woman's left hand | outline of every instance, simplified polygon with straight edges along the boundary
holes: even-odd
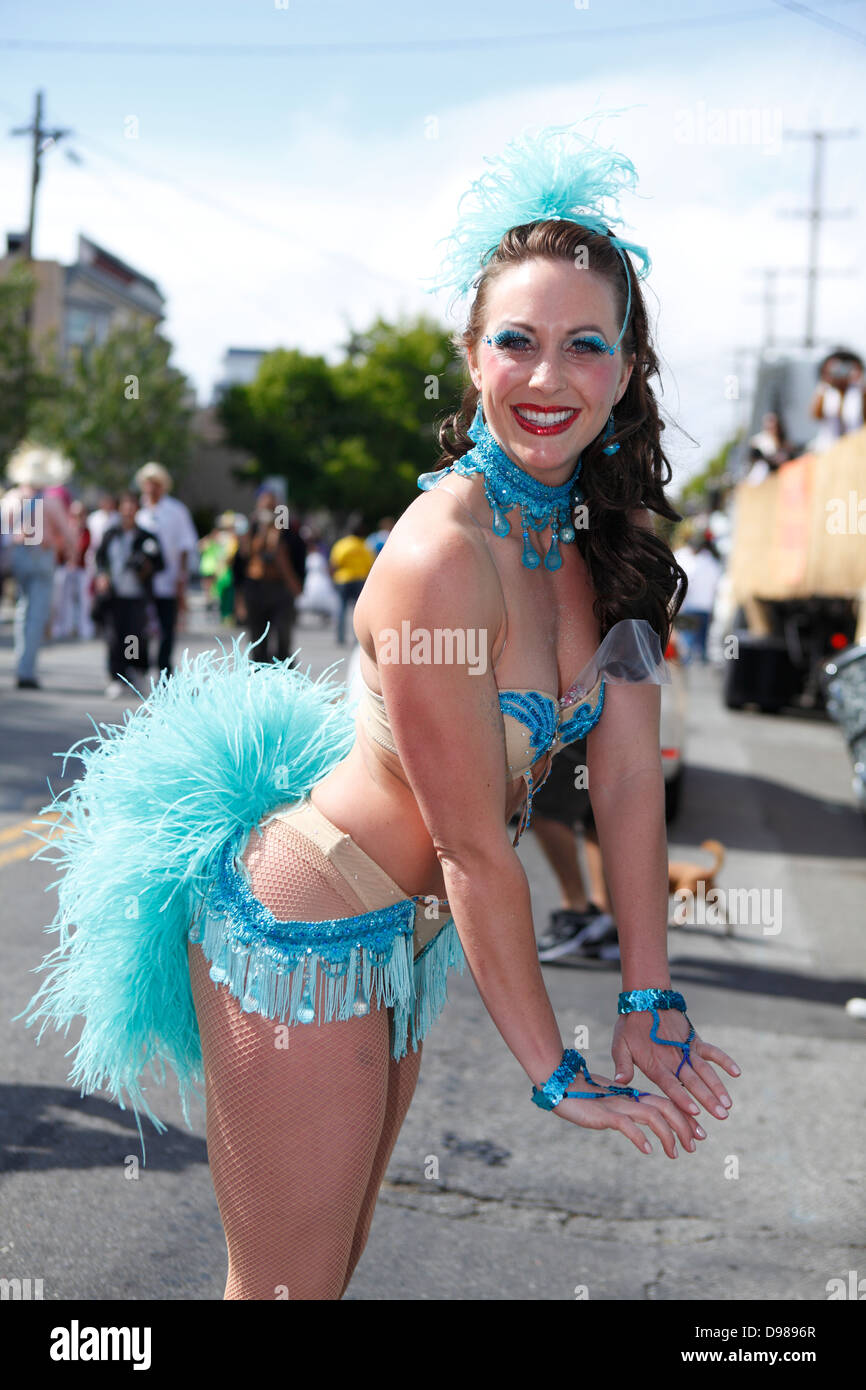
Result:
[[[696,1032],[689,1045],[689,1060],[681,1067],[678,1080],[675,1074],[684,1056],[682,1048],[660,1045],[652,1040],[653,1015],[647,1011],[618,1015],[611,1052],[616,1068],[616,1085],[631,1085],[635,1066],[659,1089],[688,1114],[699,1114],[699,1105],[718,1118],[726,1118],[732,1102],[721,1079],[710,1063],[715,1063],[733,1076],[741,1074],[738,1065],[723,1050],[702,1041]],[[685,1042],[689,1035],[690,1026],[684,1014],[677,1009],[659,1011],[660,1024],[657,1033],[659,1038]]]

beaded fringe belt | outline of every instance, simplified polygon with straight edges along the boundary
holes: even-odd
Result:
[[[188,937],[202,945],[214,983],[227,985],[244,1010],[285,1022],[306,1024],[367,1015],[372,1004],[394,1008],[393,1054],[396,1060],[406,1054],[410,1034],[414,1050],[445,1004],[448,968],[465,969],[465,957],[451,916],[413,959],[416,913],[427,900],[419,895],[352,916],[314,921],[281,921],[253,894],[236,861],[240,845],[235,838],[225,845],[214,881]]]

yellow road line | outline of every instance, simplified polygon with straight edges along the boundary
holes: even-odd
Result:
[[[36,852],[36,848],[31,848],[30,844],[23,844],[0,853],[0,867],[17,860],[28,858],[32,857]]]
[[[25,833],[30,830],[44,830],[38,821],[58,821],[59,813],[48,813],[44,816],[24,822],[0,832],[0,842],[8,843],[17,839],[24,839],[22,843],[0,852],[0,867],[19,860],[33,857],[45,842],[44,838],[36,840],[33,835]],[[51,839],[58,838],[66,831],[59,826],[49,832]]]
[[[41,815],[37,818],[32,818],[13,826],[7,828],[0,832],[0,843],[5,843],[19,838],[28,830],[36,826],[37,821],[58,820],[60,812],[46,812],[45,815]]]

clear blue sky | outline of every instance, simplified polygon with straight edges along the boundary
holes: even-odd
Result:
[[[436,268],[435,240],[450,229],[458,196],[492,154],[528,124],[564,123],[596,109],[625,109],[600,132],[632,157],[641,175],[640,194],[623,205],[631,236],[651,251],[650,307],[658,316],[658,344],[666,366],[664,406],[699,442],[669,436],[678,471],[691,473],[728,434],[737,414],[728,397],[735,350],[758,346],[762,334],[756,267],[805,264],[806,223],[780,215],[808,198],[811,149],[781,133],[814,125],[860,128],[860,139],[831,142],[825,179],[829,203],[855,209],[855,217],[825,224],[824,264],[857,269],[864,228],[866,5],[860,0],[820,0],[815,5],[721,0],[674,0],[664,5],[563,0],[407,6],[391,0],[361,6],[336,0],[179,0],[138,7],[43,0],[37,8],[0,6],[0,180],[3,233],[25,226],[29,179],[29,142],[8,132],[30,121],[35,90],[44,89],[46,122],[75,132],[44,156],[36,239],[37,256],[71,261],[80,230],[154,278],[168,298],[166,330],[175,345],[175,359],[207,399],[225,346],[294,345],[335,358],[349,324],[362,325],[375,314],[446,310],[418,284]],[[866,351],[863,276],[822,284],[819,330]],[[776,325],[782,338],[802,332],[804,283],[784,278]],[[755,112],[749,139],[734,113]]]

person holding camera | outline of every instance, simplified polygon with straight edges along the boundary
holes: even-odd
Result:
[[[811,417],[819,422],[818,431],[809,446],[814,452],[822,452],[829,448],[847,433],[862,428],[866,414],[866,385],[864,381],[864,363],[858,355],[844,349],[838,349],[823,360],[819,370],[819,380],[810,408]]]
[[[140,500],[135,492],[128,491],[122,494],[119,504],[119,522],[106,531],[96,553],[95,605],[94,620],[104,624],[108,647],[109,682],[105,693],[110,698],[118,698],[124,691],[123,678],[129,679],[142,694],[148,665],[146,632],[148,602],[152,596],[153,575],[164,568],[164,557],[158,538],[135,522]]]

